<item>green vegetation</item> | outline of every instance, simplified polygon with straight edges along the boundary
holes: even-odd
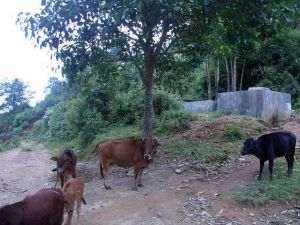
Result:
[[[245,138],[245,134],[243,130],[243,129],[236,125],[231,125],[227,127],[226,127],[222,136],[223,139],[228,141],[232,141],[243,140]]]
[[[155,129],[158,133],[163,134],[170,134],[182,131],[189,129],[190,125],[190,121],[192,121],[193,119],[192,113],[181,110],[170,110],[162,113],[162,114],[157,120],[155,123]]]
[[[22,151],[25,152],[31,152],[32,150],[32,148],[28,147],[22,148]]]
[[[204,142],[199,141],[195,140],[176,140],[178,139],[173,140],[171,139],[166,141],[162,147],[162,151],[180,156],[182,158],[197,160],[204,163],[210,163],[221,162],[227,160],[229,156],[235,156],[240,154],[240,148],[241,142],[226,142],[222,143]]]
[[[287,202],[291,204],[299,202],[300,198],[300,192],[299,188],[300,180],[300,166],[298,162],[294,164],[293,174],[291,178],[287,178],[287,164],[284,158],[279,158],[275,160],[273,172],[273,182],[271,183],[269,182],[269,178],[268,163],[265,167],[263,173],[263,181],[252,180],[248,182],[245,186],[235,188],[232,193],[236,200],[241,203],[250,206],[257,198],[261,202],[265,204],[272,202],[280,202],[285,203]],[[298,151],[296,158],[300,156]]]

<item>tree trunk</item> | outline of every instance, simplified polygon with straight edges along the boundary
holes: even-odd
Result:
[[[145,70],[146,68],[145,74],[146,76],[144,80],[145,93],[144,100],[144,118],[143,137],[152,137],[153,131],[153,80],[154,68],[155,60],[153,59],[146,59],[145,62]]]
[[[208,99],[211,100],[212,100],[212,96],[211,85],[211,79],[209,65],[209,61],[207,57],[205,60],[205,68],[207,75],[207,85],[208,91],[207,89],[208,93]]]
[[[243,63],[241,74],[240,83],[240,87],[239,89],[241,92],[242,88],[244,74],[245,64],[246,60],[244,60]]]
[[[220,69],[220,63],[218,58],[217,61],[216,70],[215,85],[215,100],[217,100],[218,96],[219,89],[219,85]]]
[[[234,79],[233,86],[233,90],[234,92],[237,91],[237,64],[236,66],[237,57],[235,53],[233,60],[233,81]]]
[[[236,64],[237,58],[236,53],[231,60],[230,67],[231,65],[231,81],[232,89],[230,89],[234,92],[236,91],[236,87],[237,87],[236,83],[237,79]]]
[[[224,58],[225,60],[226,72],[227,72],[226,76],[227,82],[227,92],[230,92],[231,91],[231,87],[230,82],[231,84],[230,79],[230,73],[228,63],[228,61],[226,57]]]

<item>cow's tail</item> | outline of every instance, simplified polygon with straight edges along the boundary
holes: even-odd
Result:
[[[82,201],[85,206],[87,204],[84,198],[82,196]]]

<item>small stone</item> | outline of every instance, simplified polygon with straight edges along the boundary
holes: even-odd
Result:
[[[176,171],[175,172],[178,174],[182,173],[183,170],[179,168],[178,168],[174,170]]]
[[[249,213],[249,216],[253,216],[252,217],[256,215],[253,213]]]

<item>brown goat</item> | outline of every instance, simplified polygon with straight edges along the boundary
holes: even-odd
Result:
[[[61,187],[63,187],[64,183],[64,182],[67,178],[69,174],[70,175],[74,178],[76,177],[76,166],[77,158],[74,152],[71,150],[66,149],[61,155],[52,157],[51,160],[56,161],[57,163],[57,167],[51,171],[57,171],[57,177],[55,185],[55,188],[60,177],[61,183]]]
[[[68,214],[67,222],[66,225],[71,225],[71,220],[72,220],[75,203],[76,200],[77,204],[76,202],[77,212],[77,223],[78,223],[81,210],[81,202],[86,203],[85,199],[83,197],[84,188],[84,184],[81,179],[77,178],[72,179],[72,178],[67,182],[65,183],[62,189],[63,192],[65,197],[66,202],[67,202],[65,206],[65,210]]]

